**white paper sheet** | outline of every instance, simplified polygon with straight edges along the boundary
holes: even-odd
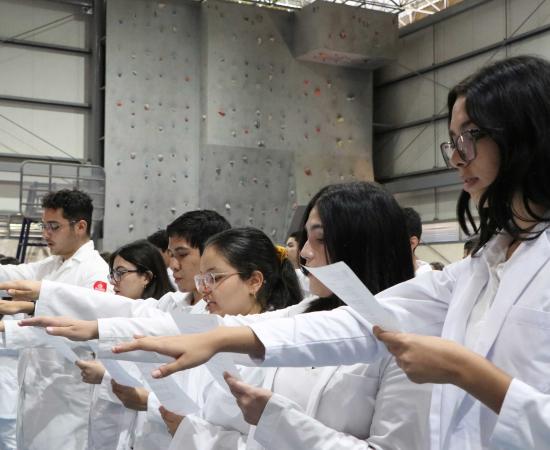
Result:
[[[101,359],[100,361],[103,365],[111,377],[113,379],[119,384],[125,386],[137,388],[138,387],[143,387],[143,383],[128,372],[126,369],[119,361],[111,359]]]
[[[172,376],[164,377],[166,378],[156,379],[151,376],[151,370],[150,365],[145,365],[137,364],[151,390],[155,393],[160,403],[167,409],[177,414],[185,416],[197,412],[199,409],[198,405],[188,396],[174,379]]]
[[[184,334],[198,333],[208,331],[219,326],[222,322],[219,316],[212,314],[191,314],[181,311],[174,311],[171,314],[179,330]],[[218,353],[205,364],[207,368],[213,377],[224,390],[230,392],[229,388],[222,374],[226,371],[238,377],[239,373],[231,355],[227,353]]]
[[[338,263],[316,268],[306,267],[306,269],[345,303],[352,308],[373,325],[377,325],[388,331],[401,331],[402,328],[397,320],[389,311],[385,309],[349,267],[343,261]]]
[[[61,337],[53,336],[46,334],[46,341],[61,355],[74,364],[77,361],[81,359],[76,354],[65,341]]]

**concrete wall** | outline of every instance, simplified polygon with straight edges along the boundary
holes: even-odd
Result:
[[[276,241],[285,239],[295,207],[307,202],[322,185],[339,181],[372,179],[371,147],[372,137],[372,82],[370,71],[299,61],[293,55],[293,13],[222,2],[188,3],[176,0],[164,2],[113,0],[108,2],[105,166],[107,174],[107,196],[104,247],[110,249],[163,227],[177,215],[195,208],[212,208],[225,215],[234,226],[253,225],[262,229]]]

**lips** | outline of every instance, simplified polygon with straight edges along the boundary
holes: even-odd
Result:
[[[464,190],[467,190],[472,187],[475,183],[479,181],[479,178],[477,177],[463,177],[463,182]]]

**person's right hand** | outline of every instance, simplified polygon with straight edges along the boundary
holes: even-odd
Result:
[[[98,361],[92,360],[80,360],[75,363],[81,370],[82,381],[89,384],[101,384],[105,373],[105,369],[103,365]]]
[[[14,301],[6,300],[0,300],[0,315],[11,315],[20,313],[24,313],[31,314],[34,312],[35,304],[34,302],[26,301],[20,301],[12,300]]]
[[[122,353],[137,350],[151,351],[175,358],[176,361],[164,365],[153,371],[151,375],[155,378],[162,378],[182,370],[198,366],[206,362],[217,353],[215,346],[210,338],[212,333],[197,333],[184,335],[165,337],[140,337],[128,342],[122,342],[113,347],[113,353]]]
[[[0,290],[5,290],[8,294],[14,300],[31,301],[35,301],[39,298],[41,287],[41,281],[29,280],[17,280],[15,281],[6,281],[0,283]]]
[[[98,337],[98,325],[97,320],[90,321],[74,319],[67,317],[36,317],[32,318],[24,319],[18,323],[22,326],[30,326],[45,327],[48,334],[56,336],[62,336],[74,341],[85,341],[99,338]]]

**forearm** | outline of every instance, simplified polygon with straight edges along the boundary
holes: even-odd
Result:
[[[262,359],[265,353],[265,347],[250,327],[219,327],[209,332],[205,333],[206,338],[209,340],[216,352],[229,352],[249,354],[253,358]]]
[[[464,390],[490,408],[499,415],[505,396],[512,381],[512,377],[481,356],[468,350],[464,355],[456,360],[457,368],[457,377],[454,383],[459,387]]]

